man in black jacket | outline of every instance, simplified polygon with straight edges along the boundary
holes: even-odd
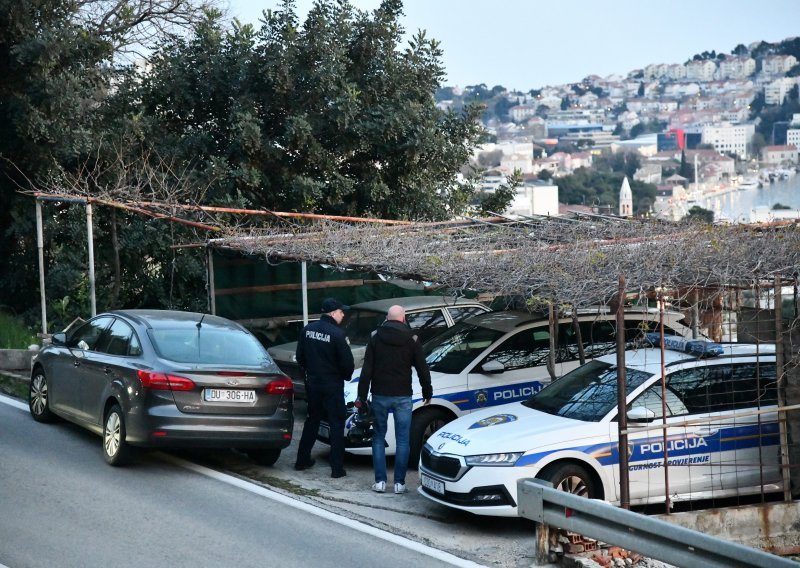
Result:
[[[365,358],[359,381],[358,395],[360,401],[366,401],[371,386],[372,398],[371,406],[374,416],[372,452],[375,481],[372,490],[381,493],[385,492],[387,477],[385,451],[385,441],[389,411],[393,411],[396,447],[394,470],[394,492],[398,494],[407,492],[405,481],[410,450],[410,432],[412,413],[412,366],[416,371],[422,390],[422,397],[426,406],[432,397],[431,377],[419,340],[405,321],[405,310],[396,304],[389,309],[386,320],[372,335],[366,349]]]
[[[340,326],[348,307],[332,297],[323,300],[320,320],[311,323],[304,327],[297,345],[296,360],[306,374],[307,415],[299,444],[295,470],[303,470],[313,466],[315,461],[311,457],[311,451],[315,442],[322,417],[326,417],[329,425],[331,478],[340,478],[346,475],[343,465],[344,449],[344,422],[346,415],[343,390],[344,382],[350,380],[354,369],[354,359],[344,332]]]

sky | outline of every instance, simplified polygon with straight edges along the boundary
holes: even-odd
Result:
[[[748,45],[757,41],[777,42],[800,34],[800,0],[674,0],[655,2],[644,0],[569,0],[565,2],[547,2],[540,0],[405,0],[403,24],[408,38],[419,29],[426,30],[427,35],[440,41],[447,75],[444,85],[461,87],[483,83],[490,88],[497,85],[522,91],[579,81],[589,75],[623,75],[652,63],[684,63],[696,54],[712,50],[729,54],[738,44]],[[278,0],[220,0],[229,6],[229,13],[243,22],[257,24],[262,10],[280,8]],[[380,0],[350,0],[357,9],[372,10],[380,4]],[[297,12],[302,22],[314,0],[296,0]]]

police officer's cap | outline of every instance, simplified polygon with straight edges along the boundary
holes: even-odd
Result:
[[[340,309],[346,311],[350,309],[350,306],[344,304],[334,298],[327,298],[322,302],[321,313],[330,313]]]

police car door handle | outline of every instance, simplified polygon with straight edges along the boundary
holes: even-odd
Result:
[[[696,431],[696,435],[697,434],[704,437],[716,435],[719,431],[719,429],[707,428],[701,428]]]

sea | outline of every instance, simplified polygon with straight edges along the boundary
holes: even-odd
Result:
[[[736,189],[720,195],[702,198],[696,201],[701,207],[713,211],[715,220],[728,220],[734,222],[750,222],[752,212],[756,209],[765,207],[771,210],[775,204],[780,204],[795,210],[800,210],[800,173],[784,180],[780,180],[770,183],[764,183],[763,187],[743,190]]]

